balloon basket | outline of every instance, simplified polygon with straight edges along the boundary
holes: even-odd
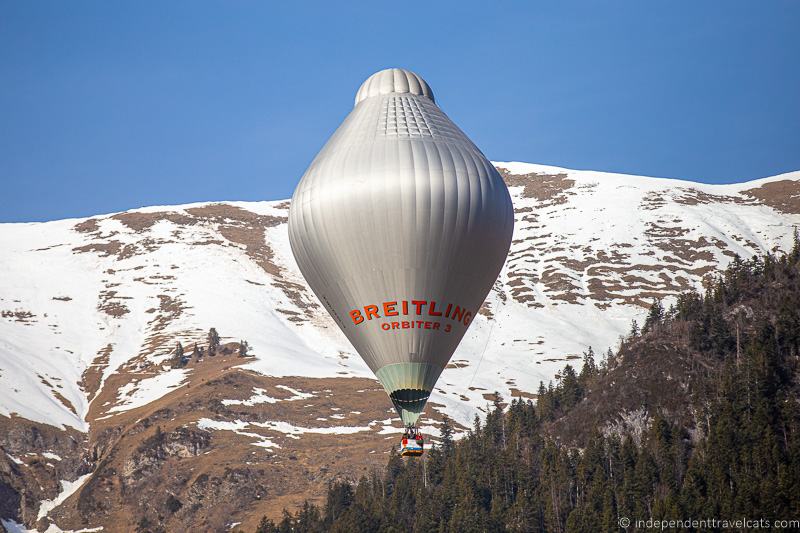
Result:
[[[424,449],[424,438],[417,428],[413,426],[409,426],[403,435],[400,446],[400,455],[403,457],[417,457],[423,455]]]

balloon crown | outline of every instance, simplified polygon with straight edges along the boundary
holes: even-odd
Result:
[[[397,68],[389,68],[378,72],[372,75],[362,83],[356,95],[355,102],[356,105],[362,101],[371,97],[394,93],[403,93],[427,97],[432,101],[435,102],[433,91],[424,79],[415,73],[405,69]]]

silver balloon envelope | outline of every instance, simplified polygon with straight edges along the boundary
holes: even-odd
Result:
[[[290,245],[301,272],[314,293],[385,388],[405,425],[415,424],[435,384],[483,302],[501,270],[511,243],[514,218],[510,195],[499,173],[467,136],[440,110],[428,85],[420,76],[403,69],[387,69],[370,76],[358,91],[354,107],[305,172],[292,197],[289,218]]]

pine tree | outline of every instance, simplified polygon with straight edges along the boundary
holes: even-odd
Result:
[[[277,533],[278,530],[274,522],[265,516],[263,516],[255,532],[256,533]]]
[[[643,335],[660,327],[665,315],[663,306],[660,299],[654,299],[641,331]]]
[[[454,446],[454,441],[453,437],[454,431],[451,419],[447,415],[443,415],[440,431],[441,448],[444,455],[449,455],[452,453]]]
[[[220,345],[220,338],[215,328],[211,327],[209,331],[207,336],[208,346],[208,352],[209,356],[215,356]]]
[[[610,346],[606,352],[606,356],[604,360],[603,360],[601,364],[601,368],[604,372],[608,370],[613,368],[616,364],[616,356]]]
[[[240,340],[238,348],[238,353],[239,357],[246,357],[248,356],[249,344],[246,342],[248,341]]]
[[[576,405],[582,398],[582,389],[575,371],[572,366],[567,364],[562,371],[562,376],[560,386],[560,393],[561,404],[564,409],[569,409]]]
[[[583,366],[580,373],[580,381],[584,388],[590,379],[598,374],[598,368],[594,359],[595,355],[591,346],[589,346],[587,351],[583,355]]]
[[[335,481],[328,485],[327,501],[325,513],[329,520],[334,521],[343,514],[346,509],[351,505],[354,495],[352,485],[345,481]]]
[[[176,347],[173,353],[171,360],[173,368],[180,368],[186,365],[186,361],[184,357],[184,351],[181,343],[177,341]]]

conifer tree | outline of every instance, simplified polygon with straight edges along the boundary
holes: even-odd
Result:
[[[631,324],[631,328],[629,333],[629,337],[632,339],[640,335],[640,330],[637,321],[634,319]]]
[[[606,368],[612,368],[615,366],[616,362],[616,357],[614,353],[611,348],[610,346],[607,350],[605,364]]]
[[[583,355],[583,365],[579,376],[582,387],[583,386],[598,373],[598,368],[594,359],[595,355],[591,346],[589,346],[587,351]]]
[[[238,348],[238,353],[239,357],[246,357],[248,356],[249,344],[246,342],[248,341],[240,340]]]
[[[563,368],[560,389],[560,404],[565,409],[569,409],[576,405],[581,400],[582,392],[578,378],[572,366],[568,364]]]
[[[220,345],[220,338],[215,328],[211,327],[209,331],[207,336],[208,346],[208,352],[209,356],[215,356]]]
[[[184,351],[181,343],[177,342],[176,346],[173,352],[172,359],[171,358],[173,368],[180,368],[186,365],[186,361],[184,358]]]
[[[661,324],[664,318],[664,309],[660,299],[654,299],[644,323],[641,332],[645,334],[658,328]]]
[[[451,419],[447,415],[443,415],[440,431],[441,447],[442,451],[445,455],[449,455],[453,452],[454,442],[453,437],[454,431]]]

